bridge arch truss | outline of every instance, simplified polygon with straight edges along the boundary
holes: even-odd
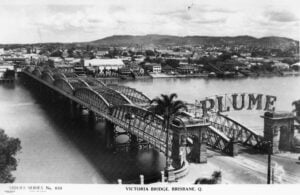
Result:
[[[126,130],[149,143],[151,145],[158,150],[166,154],[166,132],[163,127],[163,119],[160,117],[142,108],[135,105],[121,105],[112,107],[112,111],[111,115],[113,119],[113,122],[121,127]],[[172,154],[171,150],[172,146],[173,132],[169,130],[169,141],[168,139],[169,148],[168,155],[171,156]],[[132,119],[128,119],[125,114],[130,114],[134,112],[134,116]]]
[[[117,91],[107,87],[103,86],[104,87],[97,87],[92,89],[102,96],[109,102],[111,106],[120,105],[128,104],[132,104],[132,101],[129,99],[123,94]]]
[[[57,80],[56,78],[53,84],[55,84],[53,85],[57,87],[66,93],[69,94],[73,95],[74,88],[73,87],[67,80],[62,78],[58,78]]]
[[[225,115],[218,113],[213,115],[212,114],[209,118],[210,123],[211,121],[211,125],[223,133],[229,138],[234,140],[244,145],[256,147],[260,145],[263,140],[262,136],[259,135],[254,131],[244,125]]]
[[[53,74],[53,77],[55,80],[60,79],[67,79],[66,75],[60,72],[57,72]]]
[[[85,82],[82,80],[78,78],[68,78],[66,81],[70,83],[70,84],[73,88],[74,89],[82,88],[84,87],[89,88],[89,85]]]
[[[41,77],[42,73],[40,69],[37,67],[33,70],[32,74],[33,72],[33,75],[38,76],[36,77]]]
[[[55,80],[52,76],[48,71],[45,72],[44,70],[41,76],[41,80],[42,79],[50,84],[54,84],[53,83]]]
[[[112,85],[108,85],[109,88],[116,90],[120,92],[130,99],[133,103],[138,104],[148,104],[150,103],[150,99],[145,95],[141,92],[137,91],[136,89],[125,86],[115,85],[110,84]]]
[[[90,87],[105,86],[106,86],[101,80],[93,78],[87,77],[80,77],[81,79],[87,83]]]
[[[110,112],[109,104],[106,99],[103,98],[100,94],[93,90],[89,88],[79,88],[75,90],[74,95],[76,97],[82,101],[90,105],[102,113],[109,114]]]

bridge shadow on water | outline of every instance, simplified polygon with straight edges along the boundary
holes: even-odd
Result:
[[[107,183],[117,183],[117,179],[122,179],[123,183],[140,183],[139,175],[143,174],[145,179],[145,183],[151,183],[160,180],[160,171],[162,171],[164,167],[165,161],[164,155],[152,149],[134,152],[115,152],[106,148],[104,144],[104,134],[106,126],[104,121],[93,125],[89,124],[87,115],[81,115],[80,117],[70,118],[68,110],[68,104],[63,101],[49,102],[49,97],[41,96],[33,88],[25,87],[30,89],[31,94],[36,100],[40,107],[47,116],[51,124],[55,124],[57,133],[58,135],[68,139],[86,158],[93,166],[101,177],[104,177]]]

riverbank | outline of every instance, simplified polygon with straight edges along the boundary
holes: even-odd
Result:
[[[96,78],[99,79],[103,81],[105,82],[103,83],[110,84],[108,83],[113,83],[121,81],[128,81],[141,80],[145,80],[152,79],[152,77],[150,76],[138,76],[134,78],[132,77],[100,77]]]
[[[203,78],[208,77],[208,74],[194,74],[182,75],[184,74],[180,75],[173,75],[162,73],[150,73],[149,75],[153,78]]]
[[[181,74],[173,75],[162,73],[150,73],[151,78],[216,78],[214,77],[209,76],[209,74],[202,73],[196,74]],[[255,74],[251,74],[248,76],[246,76],[239,74],[236,76],[231,78],[239,78],[244,77],[242,78],[251,77],[272,77],[279,76],[277,77],[284,76],[300,76],[300,70],[299,72],[291,71],[287,71],[285,72],[280,72],[282,73],[275,72],[277,73],[267,72],[263,72]]]
[[[125,81],[138,80],[156,79],[159,78],[218,78],[215,76],[208,76],[210,75],[206,73],[190,74],[180,74],[172,75],[174,74],[156,73],[149,73],[149,75],[147,76],[136,76],[135,78],[131,77],[100,77],[98,78],[108,83],[112,83],[118,81],[127,80]],[[283,72],[262,72],[255,74],[250,74],[247,76],[245,76],[241,74],[239,74],[233,77],[229,77],[232,79],[233,78],[246,78],[250,77],[254,78],[265,77],[276,77],[295,76],[300,76],[300,70],[299,72],[291,71],[287,71]],[[224,77],[222,78],[226,78],[228,77]]]

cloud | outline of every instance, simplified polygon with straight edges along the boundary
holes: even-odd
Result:
[[[46,10],[49,14],[66,13],[70,13],[77,12],[91,6],[92,5],[56,5],[52,4],[50,5],[46,5]]]
[[[87,22],[91,24],[95,24],[103,22],[101,19],[95,18],[91,18],[87,19]]]
[[[171,17],[176,17],[181,20],[186,21],[193,19],[192,18],[192,16],[186,12],[179,12],[176,14],[171,15]]]
[[[88,14],[87,15],[86,10],[81,10],[79,11],[70,13],[68,12],[52,14],[52,15],[48,14],[33,21],[33,26],[37,26],[40,30],[49,32],[54,33],[62,33],[66,34],[70,33],[91,32],[94,29],[100,24],[103,22],[97,15]]]
[[[110,6],[108,10],[109,10],[110,13],[112,13],[125,12],[126,10],[126,8],[122,6],[118,5],[113,5],[111,6]]]
[[[156,13],[156,14],[160,15],[179,16],[183,14],[190,13],[207,14],[223,14],[236,13],[236,11],[232,9],[220,8],[215,8],[204,5],[205,6],[196,5],[192,5],[194,6],[187,6],[186,8],[182,9],[178,9],[171,11],[164,11]]]
[[[299,21],[299,17],[298,19],[297,16],[290,12],[286,11],[267,11],[266,13],[265,11],[265,16],[270,20],[268,21],[281,22],[292,22]]]
[[[157,15],[162,16],[163,16],[171,18],[175,18],[183,20],[191,20],[192,18],[190,14],[187,10],[183,9],[176,9],[178,10],[168,11],[156,13]]]
[[[198,10],[196,11],[199,11],[203,13],[223,13],[227,14],[234,13],[237,12],[231,8],[217,7],[208,6],[204,5],[204,7],[202,4],[201,6],[197,6],[194,8]]]
[[[183,1],[175,0],[153,0],[149,1],[131,0],[116,0],[112,1],[102,0],[56,0],[48,1],[44,0],[38,1],[43,3],[38,3],[34,0],[31,1],[34,3],[21,4],[20,1],[14,4],[0,5],[0,25],[6,27],[0,30],[0,42],[16,42],[21,41],[25,42],[48,41],[75,41],[92,40],[115,34],[167,34],[184,36],[189,35],[233,36],[243,34],[247,34],[258,37],[277,34],[282,36],[286,36],[298,39],[299,37],[300,16],[296,2],[300,0],[284,0],[279,3],[274,0],[264,0],[259,2],[251,0],[213,0],[207,1],[187,0]],[[39,38],[39,33],[42,38]]]
[[[177,20],[177,22],[189,22],[203,24],[224,23],[229,16],[230,16],[237,12],[231,9],[215,7],[205,5],[193,4],[192,6],[188,6],[184,8],[165,11],[163,11],[155,13],[156,15],[165,17],[166,18],[173,20]]]
[[[212,12],[227,13],[236,13],[236,11],[231,9],[217,8],[215,9],[209,9],[205,10],[208,12]]]
[[[227,19],[225,18],[221,18],[217,19],[206,19],[193,21],[194,23],[205,24],[212,24],[221,23],[225,23]]]

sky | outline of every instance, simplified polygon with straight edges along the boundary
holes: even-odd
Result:
[[[0,0],[0,43],[26,43],[49,42],[78,42],[95,40],[114,35],[135,35],[158,34],[185,36],[193,35],[208,36],[227,36],[248,35],[256,37],[273,36],[280,36],[300,40],[300,0],[50,0]]]

